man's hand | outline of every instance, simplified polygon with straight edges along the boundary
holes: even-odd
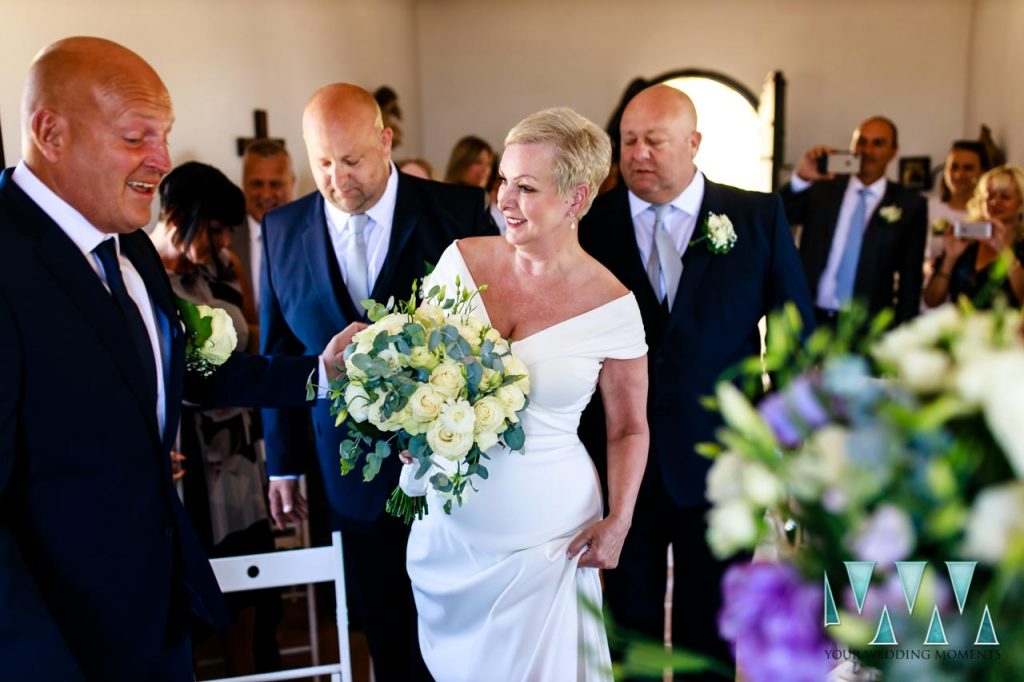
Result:
[[[353,335],[368,327],[367,323],[359,322],[353,322],[331,339],[320,356],[326,369],[328,380],[333,380],[341,374],[344,366],[344,359],[343,355],[345,348],[351,344]]]
[[[172,475],[172,481],[177,482],[185,476],[186,472],[183,464],[182,463],[187,459],[186,456],[179,452],[171,450],[170,454]]]
[[[826,146],[816,146],[807,150],[797,163],[794,169],[794,174],[803,180],[811,182],[832,179],[835,175],[827,173],[823,174],[818,171],[818,163],[820,158],[834,150]]]
[[[298,492],[298,479],[274,479],[269,481],[269,499],[270,513],[278,529],[284,530],[288,522],[297,523],[308,518],[308,505],[306,499]]]

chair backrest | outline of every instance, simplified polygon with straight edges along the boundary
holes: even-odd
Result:
[[[341,539],[340,531],[332,533],[332,545],[326,546],[224,558],[212,559],[211,564],[221,589],[224,593],[331,581],[335,585],[338,640],[340,663],[226,678],[209,682],[270,682],[303,678],[330,674],[332,682],[352,682],[348,634],[348,621]]]

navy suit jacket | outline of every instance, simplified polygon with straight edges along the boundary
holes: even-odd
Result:
[[[331,337],[352,322],[365,319],[354,307],[340,272],[326,225],[324,199],[317,191],[266,214],[263,223],[263,259],[260,314],[262,352],[271,355],[298,355],[322,348]],[[423,180],[400,173],[388,252],[370,297],[384,304],[392,295],[397,300],[409,297],[413,281],[424,276],[426,263],[435,264],[444,250],[455,239],[481,234],[496,234],[485,204],[483,192],[478,189]],[[346,436],[345,428],[336,428],[327,401],[320,401],[311,409],[317,452],[324,475],[325,488],[337,527],[341,519],[371,521],[383,513],[385,500],[397,483],[400,467],[397,456],[386,459],[378,477],[366,484],[358,470],[341,477],[339,445]],[[264,434],[270,475],[292,475],[304,473],[306,458],[301,450],[310,417],[308,410],[264,410]]]
[[[872,315],[888,307],[895,309],[895,323],[900,323],[916,315],[920,308],[920,297],[923,275],[922,268],[927,226],[927,205],[923,196],[896,183],[888,182],[885,194],[870,218],[864,234],[854,284],[854,297],[865,301]],[[787,182],[781,193],[790,223],[803,225],[799,255],[814,299],[821,276],[827,266],[841,206],[849,181],[849,175],[817,182],[803,192],[794,193]],[[899,207],[901,215],[899,219],[890,223],[881,216],[880,209],[890,206]]]
[[[704,243],[689,245],[683,257],[683,272],[671,313],[659,303],[651,287],[636,239],[625,185],[599,197],[579,228],[581,242],[585,249],[607,267],[637,296],[645,326],[649,366],[648,420],[651,428],[651,466],[657,466],[669,494],[680,507],[696,507],[705,504],[705,477],[711,462],[694,451],[695,444],[713,440],[720,418],[699,404],[700,397],[713,395],[715,383],[724,370],[760,351],[758,319],[790,300],[797,304],[808,329],[814,325],[809,294],[780,200],[772,195],[745,191],[706,180],[697,230],[710,213],[727,215],[739,237],[731,252],[713,255]],[[602,458],[606,447],[602,406],[596,398],[583,415],[581,433],[591,455]]]
[[[5,262],[0,271],[0,680],[146,680],[171,622],[185,623],[189,613],[214,626],[226,624],[225,606],[205,555],[172,486],[169,453],[176,434],[181,397],[211,405],[305,404],[304,378],[316,366],[314,357],[283,363],[236,354],[209,379],[185,378],[184,340],[167,277],[148,236],[142,230],[120,236],[121,251],[134,265],[145,283],[166,342],[162,351],[166,401],[166,427],[160,431],[154,409],[144,403],[142,368],[116,304],[77,246],[12,180],[10,168],[0,173],[0,236]]]

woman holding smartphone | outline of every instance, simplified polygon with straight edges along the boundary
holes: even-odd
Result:
[[[936,261],[934,271],[924,291],[925,304],[934,307],[949,299],[954,300],[965,294],[979,307],[991,306],[993,295],[998,289],[1004,291],[1011,305],[1017,307],[1024,298],[1024,273],[1021,263],[1024,252],[1021,241],[1024,223],[1024,170],[1015,165],[1007,164],[988,171],[979,180],[973,196],[968,204],[968,215],[973,224],[960,231],[955,225],[947,227],[944,240],[944,253]],[[1013,255],[1008,276],[1002,283],[991,281],[992,270],[1004,250],[1012,250]]]

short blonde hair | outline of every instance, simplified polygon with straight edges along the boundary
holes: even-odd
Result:
[[[992,182],[994,189],[1000,190],[1008,187],[1015,186],[1020,197],[1024,200],[1024,169],[1014,164],[1005,164],[996,167],[984,173],[979,179],[972,197],[968,203],[968,214],[972,220],[983,220],[988,218],[986,204],[989,192],[989,183]],[[1011,240],[1022,237],[1024,216],[1019,210],[1014,224],[1009,226]]]
[[[600,185],[608,175],[611,159],[611,145],[609,137],[603,130],[591,121],[569,108],[562,107],[543,110],[527,117],[511,129],[505,139],[505,146],[516,144],[537,144],[552,143],[555,148],[553,174],[559,193],[570,197],[575,187],[582,184],[588,186],[589,194],[585,205],[581,207],[578,217],[582,217],[589,209]]]

